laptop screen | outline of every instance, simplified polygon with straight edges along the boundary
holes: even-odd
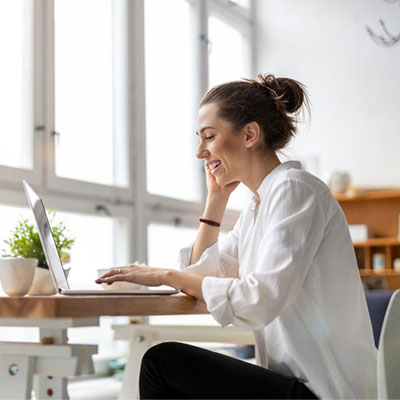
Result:
[[[25,180],[23,182],[25,193],[31,208],[33,212],[41,243],[44,251],[49,268],[55,284],[58,289],[69,289],[69,287],[59,255],[55,243],[50,226],[43,202],[28,184]]]

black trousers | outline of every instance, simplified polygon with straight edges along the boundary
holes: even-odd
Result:
[[[181,343],[167,342],[151,347],[145,354],[142,360],[139,383],[141,399],[313,399],[317,398],[304,384],[295,378],[286,377],[250,363],[201,348]]]

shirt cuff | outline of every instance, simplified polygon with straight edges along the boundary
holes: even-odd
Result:
[[[178,258],[178,262],[181,270],[185,272],[193,273],[197,275],[206,276],[217,276],[218,272],[219,256],[218,245],[218,241],[204,251],[200,258],[195,264],[189,265],[191,253],[192,253],[193,245],[184,248],[180,250]]]
[[[235,278],[228,278],[212,277],[208,276],[203,279],[202,284],[202,292],[208,311],[221,326],[226,326],[234,322],[234,316],[228,297],[228,292]]]

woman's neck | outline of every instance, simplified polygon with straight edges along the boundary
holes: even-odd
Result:
[[[264,155],[260,157],[254,156],[246,169],[248,172],[245,177],[243,177],[242,183],[248,187],[257,197],[257,190],[267,175],[278,166],[281,164],[281,163],[275,152],[269,152]]]

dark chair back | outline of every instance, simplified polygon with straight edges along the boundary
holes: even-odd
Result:
[[[388,305],[391,297],[394,291],[386,290],[370,290],[365,292],[366,296],[367,304],[372,324],[373,331],[374,337],[375,345],[378,349],[379,340],[381,332],[382,326],[386,311]]]

